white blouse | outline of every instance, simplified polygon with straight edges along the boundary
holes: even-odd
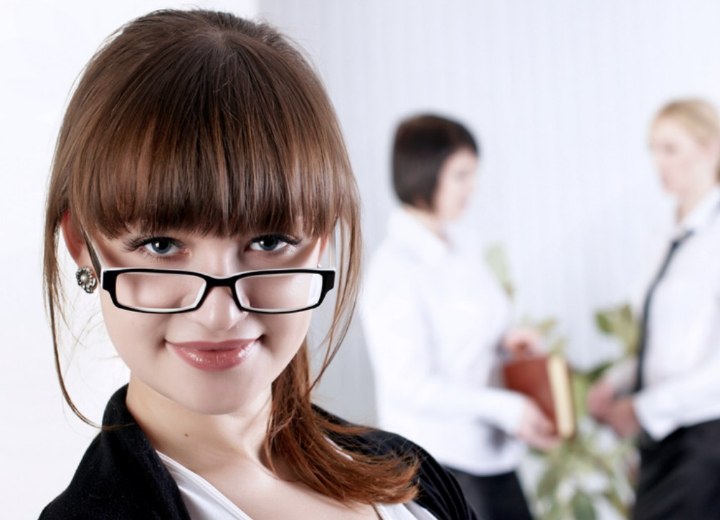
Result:
[[[643,427],[656,439],[661,439],[679,427],[720,418],[720,188],[714,188],[679,225],[672,235],[672,239],[692,230],[692,235],[680,246],[654,293],[649,316],[644,368],[644,386],[634,399],[636,412]]]
[[[157,452],[159,457],[177,483],[181,496],[190,516],[194,520],[253,520],[250,516],[245,513],[210,483],[202,477],[161,452]],[[374,506],[381,520],[437,520],[430,512],[414,502],[404,504],[380,504]]]
[[[436,236],[414,217],[400,208],[391,217],[386,237],[372,258],[364,283],[360,309],[369,356],[374,370],[379,427],[396,432],[423,446],[441,463],[472,474],[485,475],[515,470],[524,452],[524,445],[508,435],[518,429],[525,400],[522,396],[502,388],[499,375],[501,358],[500,341],[510,322],[511,311],[508,299],[481,257],[472,257],[459,249],[460,241],[451,246]]]

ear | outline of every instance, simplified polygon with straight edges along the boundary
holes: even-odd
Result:
[[[72,258],[79,267],[87,267],[92,266],[91,259],[88,250],[87,244],[82,233],[68,210],[63,215],[61,222],[61,228],[66,246]]]

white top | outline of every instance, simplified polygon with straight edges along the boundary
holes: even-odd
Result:
[[[661,439],[680,427],[720,418],[720,188],[714,188],[675,229],[668,242],[692,230],[692,234],[676,251],[666,273],[654,292],[648,319],[648,333],[643,369],[644,388],[636,395],[634,403],[637,416],[644,429],[655,439]],[[619,386],[631,387],[634,377],[633,371],[627,368],[624,377],[614,376]],[[662,260],[660,258],[652,275],[654,277]]]
[[[399,209],[390,217],[388,233],[370,263],[361,300],[361,314],[369,354],[375,374],[378,420],[383,429],[397,432],[420,444],[443,464],[477,475],[496,474],[514,470],[524,452],[524,445],[506,434],[518,429],[525,398],[499,386],[500,341],[511,317],[510,302],[481,258],[473,260],[440,239],[406,211]]]
[[[202,477],[161,452],[157,452],[159,457],[177,483],[182,498],[192,520],[253,520],[250,516],[245,513],[210,483]],[[382,520],[438,520],[425,509],[414,502],[405,504],[388,504],[375,505],[375,509]]]

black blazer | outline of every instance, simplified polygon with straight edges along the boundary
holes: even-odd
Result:
[[[89,446],[68,488],[45,508],[40,515],[40,520],[81,520],[142,520],[146,519],[191,520],[176,484],[147,438],[135,421],[125,404],[127,389],[126,385],[114,394],[107,405],[103,419],[103,425],[127,425],[111,431],[101,431]],[[397,435],[377,430],[373,430],[363,436],[351,439],[333,438],[340,446],[347,443],[369,454],[399,453],[416,455],[421,462],[417,478],[420,492],[415,500],[441,520],[476,520],[475,516],[467,504],[456,481],[422,448]],[[319,408],[318,412],[340,421]]]

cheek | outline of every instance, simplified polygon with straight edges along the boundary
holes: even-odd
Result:
[[[466,180],[458,180],[449,187],[447,200],[450,207],[449,209],[455,212],[462,209],[470,196],[472,189],[472,183]]]
[[[166,316],[140,313],[122,310],[114,306],[107,295],[103,294],[101,298],[101,305],[104,323],[111,341],[120,356],[128,366],[132,366],[133,353],[144,352],[149,352],[148,347],[162,347],[164,339],[165,322],[170,318]]]
[[[683,150],[674,155],[667,158],[667,165],[672,168],[673,172],[679,175],[688,171],[693,170],[699,165],[702,164],[702,158],[693,150]]]
[[[685,164],[686,160],[682,156],[674,155],[663,155],[655,158],[655,166],[662,176],[667,180],[675,180],[680,176],[686,168]]]
[[[689,154],[680,155],[675,158],[673,165],[680,171],[684,171],[694,166],[696,162],[696,158]]]
[[[310,311],[306,312],[290,315],[267,316],[271,319],[265,321],[266,331],[263,341],[263,350],[269,363],[265,372],[266,383],[271,383],[284,371],[298,352],[307,335],[310,324]]]
[[[459,184],[458,189],[458,196],[461,200],[465,201],[472,195],[475,186],[475,182],[473,178],[463,179]]]
[[[286,352],[291,358],[296,353],[306,336],[309,328],[312,315],[311,311],[284,315],[271,315],[267,316],[266,325],[266,335],[272,349]]]

